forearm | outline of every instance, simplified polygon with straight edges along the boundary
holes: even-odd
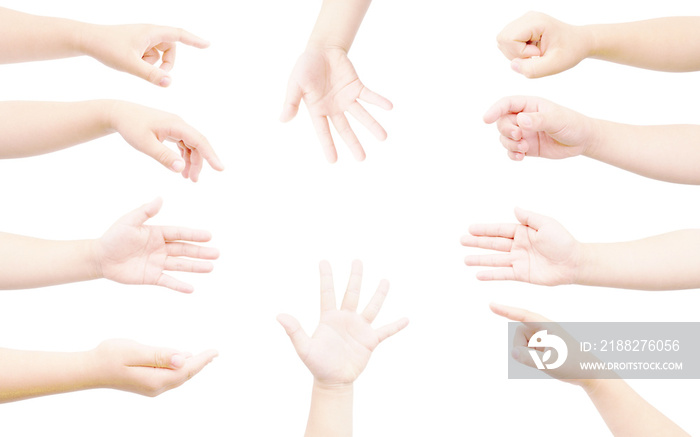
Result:
[[[115,102],[108,100],[97,100],[80,102],[0,102],[0,158],[16,158],[43,154],[62,149],[100,137],[112,132],[110,116],[110,110]]]
[[[328,48],[329,47],[341,49],[348,53],[366,12],[372,0],[324,0],[320,12],[308,43],[311,46]]]
[[[88,25],[75,21],[64,19],[31,15],[0,7],[0,63],[12,63],[63,58],[82,55],[81,40],[83,31]]]
[[[584,386],[584,389],[612,433],[615,437],[628,436],[640,437],[649,436],[689,436],[689,435],[640,396],[623,380],[616,379],[592,380],[590,385]]]
[[[0,233],[0,289],[20,289],[31,288],[96,279],[102,276],[98,264],[95,260],[92,240],[64,241],[54,241],[44,240],[4,233]]]
[[[305,437],[343,437],[352,436],[353,402],[353,388],[352,384],[340,386],[327,386],[314,380],[310,410]]]
[[[595,25],[586,26],[593,36],[593,46],[590,53],[590,57],[643,68],[664,71],[695,71],[700,69],[700,17],[669,17],[628,23]]]
[[[584,153],[587,156],[647,177],[670,182],[688,184],[700,184],[700,125],[635,126],[598,120],[594,120],[598,127],[596,138]]]
[[[574,282],[578,284],[642,290],[664,290],[700,288],[700,230],[682,230],[629,242],[601,244],[582,244],[581,254],[576,271]]]
[[[22,351],[6,349],[0,349],[0,399],[0,403],[15,401],[34,397],[68,392],[92,388],[96,388],[93,361],[91,357],[91,352],[75,352],[71,353]]]

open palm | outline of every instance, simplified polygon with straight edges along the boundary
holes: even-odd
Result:
[[[210,232],[177,227],[146,226],[145,221],[156,215],[162,206],[162,199],[157,199],[120,218],[96,243],[95,252],[103,277],[125,284],[157,285],[188,293],[193,291],[192,286],[167,275],[163,271],[179,271],[199,273],[208,273],[214,268],[209,261],[196,261],[182,257],[205,259],[217,259],[219,250],[185,243],[180,241],[205,242],[211,239]]]
[[[574,282],[574,274],[580,255],[580,244],[556,220],[517,208],[514,212],[521,224],[489,224],[471,225],[469,235],[462,236],[462,245],[494,250],[506,253],[493,255],[470,255],[465,258],[465,263],[470,266],[499,267],[496,269],[477,272],[477,278],[481,280],[513,280],[542,285],[555,285],[568,284]]]
[[[393,107],[390,101],[365,87],[360,80],[345,51],[340,49],[316,50],[309,49],[300,56],[293,70],[288,83],[286,100],[280,119],[285,122],[291,120],[297,113],[302,97],[311,116],[312,122],[327,159],[331,162],[337,161],[337,153],[329,128],[328,117],[357,160],[365,159],[365,153],[345,115],[346,110],[359,121],[379,140],[384,140],[387,134],[381,126],[358,101],[358,99],[378,106],[388,111]]]
[[[389,284],[384,280],[380,282],[377,290],[362,314],[356,312],[361,284],[362,274],[362,264],[358,261],[353,262],[352,270],[346,293],[339,310],[336,305],[331,268],[328,262],[324,261],[320,263],[321,284],[321,316],[318,326],[312,336],[308,337],[295,318],[286,314],[279,315],[278,320],[286,330],[299,356],[317,380],[326,384],[351,384],[364,370],[374,349],[384,340],[407,326],[408,320],[404,318],[377,329],[372,328],[371,324],[379,311],[388,292]]]

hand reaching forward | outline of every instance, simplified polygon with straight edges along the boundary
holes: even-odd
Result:
[[[156,215],[162,206],[162,200],[158,198],[121,217],[95,244],[94,251],[97,261],[98,268],[103,277],[123,284],[156,285],[166,287],[179,292],[188,293],[193,292],[193,287],[164,273],[166,271],[175,271],[199,273],[209,273],[213,268],[212,262],[191,260],[186,258],[213,260],[218,258],[220,252],[216,249],[194,245],[186,242],[208,242],[211,238],[209,231],[187,229],[180,227],[149,226],[144,223]]]
[[[504,254],[488,255],[471,255],[464,258],[467,266],[499,267],[494,270],[479,271],[476,276],[480,280],[513,280],[548,286],[574,283],[576,270],[581,258],[581,244],[577,241],[555,220],[535,213],[516,208],[515,215],[521,224],[481,224],[471,225],[469,229],[470,234],[463,236],[460,243],[465,246],[500,251]]]
[[[599,128],[594,120],[568,109],[543,99],[535,97],[515,96],[503,98],[493,105],[484,115],[483,120],[489,124],[497,122],[497,127],[501,135],[499,139],[508,152],[508,156],[513,160],[520,161],[526,156],[532,156],[553,159],[560,159],[584,154],[595,141]]]
[[[392,109],[392,102],[365,87],[360,80],[344,49],[308,49],[299,58],[290,76],[285,103],[280,119],[284,122],[291,120],[297,113],[300,101],[303,99],[309,111],[314,128],[328,161],[332,163],[337,160],[337,152],[331,135],[327,117],[331,120],[334,126],[357,160],[364,160],[365,153],[345,115],[346,110],[368,129],[380,142],[388,136],[381,126],[358,101],[358,99],[378,106],[386,110]]]
[[[120,133],[124,140],[136,149],[154,158],[170,170],[181,173],[186,178],[190,178],[193,182],[197,182],[205,159],[216,171],[222,171],[224,166],[205,137],[177,116],[150,108],[123,101],[114,101],[109,116],[111,129]],[[167,140],[176,143],[180,152],[180,156],[162,143]]]
[[[130,340],[113,339],[102,342],[93,352],[97,387],[116,389],[153,397],[183,384],[198,373],[219,354],[214,350],[209,350],[194,356],[190,353],[184,353],[172,349],[147,346]]]
[[[297,353],[317,381],[329,386],[352,384],[365,368],[372,353],[378,344],[407,326],[409,320],[404,318],[374,330],[371,325],[378,313],[388,292],[389,285],[386,280],[382,280],[370,302],[360,315],[356,311],[358,305],[362,276],[362,262],[353,261],[351,273],[346,292],[341,307],[337,310],[331,267],[327,261],[322,261],[319,266],[321,281],[321,314],[319,324],[312,336],[308,337],[295,318],[286,314],[280,314],[277,319],[289,336]]]
[[[100,25],[88,25],[82,35],[83,52],[110,67],[139,77],[159,86],[168,87],[173,80],[169,74],[174,65],[176,54],[176,46],[178,42],[198,48],[205,48],[209,46],[209,42],[182,29],[177,28],[144,24],[106,26]],[[162,63],[158,66],[154,65],[162,58]]]
[[[587,28],[569,25],[544,14],[536,12],[530,12],[509,24],[500,32],[497,38],[499,50],[511,61],[511,69],[529,78],[536,78],[555,74],[573,67],[590,55],[593,47],[593,36]]]

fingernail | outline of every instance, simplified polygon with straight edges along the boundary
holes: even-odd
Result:
[[[183,161],[179,160],[178,160],[174,162],[173,163],[171,167],[174,171],[179,172],[180,172],[185,169],[185,164]]]
[[[520,350],[516,348],[513,348],[511,352],[512,357],[517,360],[519,358],[520,354]]]
[[[171,84],[172,80],[169,76],[164,76],[161,80],[159,84],[160,86],[165,87],[169,86]]]
[[[183,366],[185,362],[185,358],[181,355],[177,354],[173,355],[171,359],[171,363],[173,367],[179,368]]]
[[[530,116],[526,114],[523,113],[522,112],[518,118],[518,124],[522,127],[531,127],[532,125],[532,120]]]
[[[512,70],[518,73],[520,73],[520,63],[517,61],[519,60],[514,60],[511,62],[511,66]]]

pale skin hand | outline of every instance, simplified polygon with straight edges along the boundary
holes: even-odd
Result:
[[[210,262],[197,260],[214,260],[220,255],[217,249],[199,246],[191,243],[208,242],[212,235],[207,231],[168,226],[149,226],[144,223],[156,215],[162,206],[162,199],[155,200],[129,213],[120,219],[98,240],[94,242],[93,247],[98,271],[102,277],[125,284],[156,285],[189,294],[194,290],[191,285],[169,276],[165,271],[175,271],[197,273],[207,273],[212,271],[214,265]]]
[[[612,434],[617,437],[689,436],[689,435],[635,392],[623,379],[578,379],[576,366],[567,366],[568,362],[590,361],[591,358],[581,357],[588,354],[579,352],[574,348],[569,348],[569,353],[579,355],[567,358],[567,363],[554,370],[543,370],[550,376],[582,387],[596,407]],[[541,315],[522,309],[491,303],[490,308],[497,315],[523,323],[517,330],[513,342],[512,355],[518,362],[531,367],[535,367],[529,353],[528,343],[532,335],[545,327],[552,330],[552,322]],[[576,344],[565,330],[559,329],[555,333],[569,344]],[[610,374],[600,374],[601,378],[615,376]]]
[[[336,303],[331,267],[328,262],[322,261],[319,266],[321,281],[321,315],[319,323],[313,335],[309,337],[295,318],[286,314],[280,314],[277,318],[289,336],[297,353],[314,377],[314,387],[311,410],[307,427],[306,436],[341,436],[352,435],[352,384],[365,368],[373,351],[382,341],[398,332],[407,326],[408,320],[404,318],[374,330],[371,325],[380,310],[388,291],[389,283],[382,279],[374,295],[361,314],[357,313],[362,276],[362,264],[358,261],[353,262],[351,273],[344,299],[339,310]]]
[[[356,160],[364,160],[365,152],[351,127],[345,114],[347,111],[370,131],[380,141],[386,139],[387,134],[381,126],[357,100],[376,105],[385,110],[390,110],[393,106],[389,100],[370,90],[363,85],[347,55],[353,40],[370,2],[366,0],[341,1],[337,0],[325,0],[306,50],[299,58],[292,72],[288,83],[286,97],[280,120],[285,122],[290,120],[296,116],[302,98],[310,114],[313,125],[328,162],[336,162],[337,153],[328,122],[329,118]]]
[[[582,60],[588,57],[654,70],[674,72],[700,71],[700,17],[667,17],[628,23],[575,26],[567,24],[539,12],[530,12],[505,27],[497,37],[499,48],[510,61],[512,69],[532,79],[559,73],[575,66]]]
[[[461,245],[498,251],[503,253],[494,255],[470,255],[465,258],[465,263],[469,266],[496,267],[496,269],[480,271],[476,274],[479,280],[513,280],[551,286],[572,283],[576,280],[576,274],[582,255],[582,245],[577,241],[555,220],[532,212],[516,208],[515,214],[520,224],[477,224],[469,226],[469,233],[461,238]]]
[[[176,44],[181,43],[199,48],[205,48],[209,46],[208,42],[182,29],[170,27],[144,24],[107,26],[88,24],[66,19],[31,15],[0,7],[0,22],[3,29],[3,38],[0,42],[0,63],[11,63],[89,55],[106,65],[142,78],[156,85],[167,87],[173,81],[169,73],[174,65],[176,54]],[[158,66],[154,65],[160,60],[163,62]]]
[[[108,100],[79,102],[0,102],[0,158],[17,158],[53,152],[117,132],[133,147],[156,160],[172,171],[180,173],[186,178],[197,182],[205,160],[218,172],[225,168],[205,137],[178,116],[154,109],[122,101]],[[164,145],[163,140],[177,143],[180,155]]]
[[[0,371],[9,377],[0,380],[0,403],[16,401],[35,397],[96,388],[108,388],[131,392],[152,397],[181,385],[199,372],[219,354],[215,350],[209,350],[194,356],[190,353],[177,351],[173,349],[147,346],[130,340],[115,339],[105,341],[93,350],[85,352],[41,352],[0,349]]]

